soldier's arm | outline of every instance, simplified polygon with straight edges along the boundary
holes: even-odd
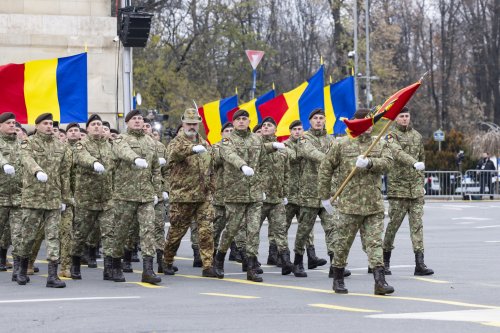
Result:
[[[161,173],[161,168],[159,162],[159,157],[156,150],[153,156],[152,164],[151,165],[152,179],[154,190],[159,199],[160,198],[162,194],[163,190],[163,181]]]
[[[324,158],[325,158],[325,154],[320,151],[313,146],[309,141],[308,139],[302,139],[302,142],[300,139],[297,145],[298,155],[300,157],[321,163]]]
[[[425,151],[423,142],[421,138],[420,137],[419,151],[418,158],[420,162],[424,162],[425,164]]]
[[[284,180],[283,189],[284,197],[287,198],[288,198],[289,194],[289,190],[290,174],[290,166],[288,154],[287,153],[285,157],[284,172]]]
[[[74,163],[77,165],[84,167],[84,168],[93,169],[94,163],[99,161],[98,160],[98,159],[92,156],[88,151],[85,146],[80,143],[77,143],[75,148],[74,157]]]
[[[66,147],[64,155],[61,164],[60,176],[61,190],[62,199],[63,203],[70,204],[73,200],[72,192],[71,194],[70,179],[71,168],[73,161],[73,154],[70,148]]]
[[[173,140],[170,144],[169,164],[170,163],[176,163],[184,161],[185,159],[191,155],[193,155],[197,153],[193,152],[193,148],[195,144],[188,143],[187,141],[183,140]]]
[[[23,168],[30,174],[34,176],[36,176],[37,171],[38,172],[43,172],[43,170],[36,162],[33,158],[32,156],[33,152],[32,153],[31,143],[30,143],[26,140],[22,142],[21,147],[21,157]]]
[[[241,157],[239,157],[234,146],[230,141],[226,139],[221,145],[220,150],[221,158],[226,162],[232,165],[236,168],[240,170],[242,166],[248,165],[248,163],[244,161]]]
[[[4,155],[0,153],[0,167],[2,167],[6,164],[9,164],[8,160],[3,156]]]
[[[117,158],[128,162],[132,164],[133,163],[134,163],[136,159],[141,158],[141,156],[140,156],[133,151],[129,145],[122,137],[118,137],[113,143],[115,154]]]
[[[338,142],[332,142],[332,143],[325,157],[321,162],[318,172],[318,185],[319,189],[318,193],[321,199],[326,199],[331,197],[331,187],[332,177],[335,170],[338,166],[340,162],[340,146]]]
[[[379,157],[369,157],[370,159],[371,165],[368,170],[371,172],[378,173],[382,173],[390,171],[391,166],[392,167],[394,160],[390,149],[386,142],[382,142],[382,149],[381,156]]]
[[[394,142],[390,143],[391,142],[387,142],[387,145],[391,152],[394,160],[396,163],[401,164],[405,166],[413,168],[413,165],[418,161],[413,157],[404,151],[400,145]]]

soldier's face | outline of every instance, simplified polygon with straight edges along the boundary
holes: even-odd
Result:
[[[233,122],[233,125],[236,130],[244,130],[248,128],[250,121],[250,120],[248,117],[244,116],[239,116],[241,117],[237,117]]]
[[[151,135],[152,133],[152,129],[151,124],[147,123],[144,123],[143,128],[143,130],[146,134]]]
[[[23,132],[21,128],[16,127],[15,130],[16,135],[18,139],[21,139],[22,137]]]
[[[90,122],[88,127],[87,125],[87,131],[89,135],[93,136],[97,136],[101,137],[103,134],[103,128],[102,123],[100,120],[97,120]]]
[[[296,126],[292,128],[290,133],[292,137],[292,138],[297,139],[301,137],[302,137],[304,130],[303,131],[303,126]]]
[[[6,122],[0,124],[0,132],[6,134],[12,134],[16,133],[15,120],[13,119],[12,119],[5,121]]]
[[[324,115],[316,114],[310,120],[310,124],[312,128],[316,130],[320,130],[324,128],[325,124],[325,117]]]
[[[68,130],[67,131],[67,139],[70,140],[76,140],[80,139],[80,131],[78,127],[73,127]]]
[[[111,133],[110,136],[111,140],[115,140],[118,136],[119,135],[115,133]]]
[[[127,123],[127,125],[130,129],[135,130],[140,130],[142,129],[144,124],[143,117],[139,115],[135,115],[137,116],[133,116]]]
[[[155,133],[154,131],[152,135],[154,139],[154,140],[159,141],[160,141],[160,135],[156,130]]]
[[[80,140],[82,140],[86,138],[87,136],[87,134],[83,132],[80,132]]]
[[[103,137],[107,139],[110,137],[110,130],[107,126],[103,126],[102,128],[103,132]]]
[[[257,129],[259,130],[255,131],[255,134],[259,136],[262,136],[262,129]]]
[[[66,134],[64,132],[60,131],[59,132],[58,136],[60,141],[64,143],[66,142]]]
[[[59,131],[59,128],[57,127],[53,127],[52,130],[54,134],[54,135],[58,135]]]
[[[234,130],[234,128],[232,127],[227,127],[229,128],[225,128],[222,132],[222,137],[224,138],[228,138]]]
[[[408,126],[410,122],[410,118],[411,118],[409,113],[401,113],[403,114],[399,114],[396,119],[397,124],[398,124],[401,126]]]
[[[276,126],[273,124],[269,122],[265,122],[262,126],[262,135],[268,136],[270,135],[274,135],[276,131]]]
[[[36,128],[37,132],[48,135],[53,135],[53,124],[52,120],[43,120],[43,121],[36,125]]]
[[[183,130],[185,134],[189,137],[195,137],[198,132],[199,127],[199,123],[182,123]]]

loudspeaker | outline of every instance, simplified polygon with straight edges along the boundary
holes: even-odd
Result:
[[[151,25],[152,14],[137,11],[137,9],[133,7],[127,7],[120,10],[118,33],[122,42],[124,47],[145,47],[148,39]]]

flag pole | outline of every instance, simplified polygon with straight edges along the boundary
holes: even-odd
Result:
[[[381,131],[377,137],[372,143],[368,149],[367,149],[363,155],[363,157],[367,157],[367,156],[384,135],[394,121],[390,119],[386,124]],[[358,169],[356,165],[352,170],[349,175],[344,181],[335,194],[330,200],[330,202],[334,202],[340,195],[343,191]]]

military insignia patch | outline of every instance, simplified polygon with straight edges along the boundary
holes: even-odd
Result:
[[[222,140],[222,144],[229,144],[229,140],[227,138],[223,138]]]
[[[386,141],[390,143],[392,143],[394,140],[394,136],[393,138],[392,134],[388,134],[386,137]]]
[[[75,147],[78,151],[79,150],[83,149],[83,145],[81,143],[77,143]]]
[[[122,137],[119,137],[117,138],[112,142],[116,143],[120,143],[122,141]]]
[[[304,143],[308,140],[304,137],[300,137],[299,139],[299,143]]]
[[[28,142],[27,140],[23,140],[21,143],[21,148],[25,149],[26,148],[28,147]]]

